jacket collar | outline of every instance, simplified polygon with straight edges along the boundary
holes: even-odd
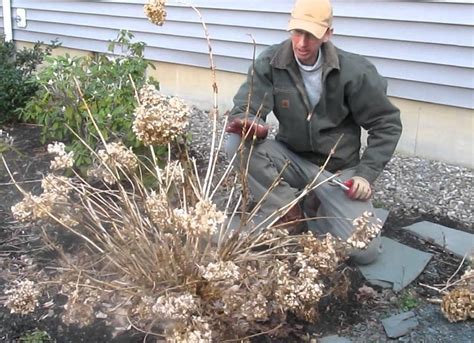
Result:
[[[291,38],[281,43],[270,63],[274,67],[280,69],[288,69],[290,66],[297,67],[297,65],[292,47]],[[340,69],[339,61],[336,48],[331,42],[327,42],[322,45],[321,50],[323,54],[324,58],[323,69],[328,71],[332,69]]]

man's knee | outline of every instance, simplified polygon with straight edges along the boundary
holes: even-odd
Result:
[[[381,237],[377,236],[371,241],[366,249],[353,249],[349,254],[350,260],[359,265],[366,265],[375,262],[383,250],[383,246]]]
[[[256,157],[259,153],[264,152],[271,155],[273,150],[275,150],[274,146],[274,140],[266,139],[264,140],[258,141],[255,143],[251,140],[245,142],[243,146],[244,150],[243,149],[244,156],[248,157],[248,153],[252,150],[252,157]],[[239,159],[239,150],[242,140],[240,135],[231,133],[227,135],[227,138],[224,145],[224,151],[229,159],[232,159],[236,154]],[[253,145],[252,149],[249,148]]]
[[[224,145],[224,151],[226,154],[229,160],[233,158],[233,157],[237,152],[239,148],[241,142],[241,138],[240,135],[231,133],[228,135]]]

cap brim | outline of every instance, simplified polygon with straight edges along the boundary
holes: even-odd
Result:
[[[321,39],[324,35],[328,28],[328,27],[311,22],[299,19],[291,18],[289,22],[288,29],[287,28],[288,31],[293,30],[302,30],[306,31],[310,33],[319,39]]]

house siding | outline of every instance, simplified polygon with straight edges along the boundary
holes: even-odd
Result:
[[[0,35],[3,35],[4,33],[4,24],[3,11],[3,7],[1,1],[0,3]]]
[[[390,95],[401,98],[474,109],[474,34],[473,23],[474,5],[466,3],[416,2],[342,2],[334,1],[335,44],[343,49],[366,56],[375,64],[380,73],[388,79]],[[116,37],[119,29],[127,29],[135,34],[136,39],[147,43],[146,57],[155,61],[202,67],[209,67],[208,47],[200,18],[192,8],[171,1],[167,8],[167,21],[161,28],[148,22],[143,13],[143,2],[80,2],[76,1],[60,2],[46,2],[29,0],[12,0],[12,15],[16,16],[16,8],[25,8],[27,12],[27,27],[21,30],[13,22],[13,39],[19,41],[34,42],[39,40],[45,42],[58,38],[64,47],[100,52],[107,52],[108,41]],[[209,31],[216,69],[244,74],[250,65],[254,48],[251,36],[255,39],[257,53],[269,45],[285,39],[288,35],[285,29],[293,0],[253,1],[249,0],[229,1],[196,0],[192,3],[199,8]],[[0,33],[4,27],[1,19]]]

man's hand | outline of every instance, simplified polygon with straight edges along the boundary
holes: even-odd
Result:
[[[249,139],[252,139],[255,134],[257,139],[265,139],[268,134],[268,127],[249,120],[234,119],[234,120],[230,122],[226,128],[226,132],[231,133],[237,134],[241,136],[245,136]]]
[[[355,176],[343,183],[350,189],[346,192],[348,197],[354,200],[363,200],[363,201],[367,200],[371,197],[372,193],[371,187],[369,182],[365,178],[357,176]]]

